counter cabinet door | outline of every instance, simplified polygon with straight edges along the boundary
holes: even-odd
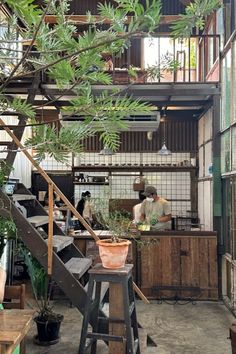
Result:
[[[179,240],[168,237],[151,237],[141,237],[142,244],[140,250],[140,281],[141,289],[146,296],[155,298],[159,297],[170,297],[174,294],[169,290],[157,290],[153,287],[177,285],[180,284],[180,264],[179,260],[180,248],[180,244]]]

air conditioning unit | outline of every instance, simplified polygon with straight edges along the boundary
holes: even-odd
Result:
[[[153,111],[149,113],[145,112],[145,113],[140,112],[139,114],[134,115],[124,118],[124,120],[127,124],[127,129],[120,129],[120,131],[147,131],[152,132],[157,131],[158,128],[160,123],[160,112],[158,111]],[[77,122],[83,122],[84,118],[81,116],[76,116],[66,117],[65,115],[64,119],[62,114],[61,119],[61,123],[63,126],[67,126],[71,124],[73,124],[73,125]],[[96,122],[93,123],[96,124]]]

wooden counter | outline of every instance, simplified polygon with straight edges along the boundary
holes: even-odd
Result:
[[[136,240],[132,241],[127,261],[134,264],[134,279],[145,295],[149,298],[157,299],[160,298],[192,298],[202,300],[218,300],[218,294],[217,248],[217,235],[215,232],[195,231],[149,231],[147,232],[141,232],[137,238],[144,242],[151,241],[149,245],[145,245],[138,249]],[[92,257],[94,265],[100,261],[97,245],[87,231],[83,231],[74,236],[74,242],[85,255]],[[95,231],[99,238],[110,238],[110,231]]]
[[[158,231],[141,232],[141,241],[154,240],[160,242],[141,247],[139,255],[139,261],[140,275],[138,284],[145,295],[150,298],[192,298],[202,300],[218,300],[218,283],[217,260],[217,236],[215,232],[193,231],[168,231],[164,232]]]

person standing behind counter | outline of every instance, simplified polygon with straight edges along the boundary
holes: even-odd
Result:
[[[91,201],[91,193],[88,191],[83,191],[81,195],[81,198],[78,203],[76,209],[89,225],[92,226],[92,224],[94,220],[94,216],[93,205]],[[84,230],[85,228],[81,222],[78,222],[78,225],[81,230]]]
[[[141,209],[141,221],[149,224],[152,230],[167,230],[171,229],[171,214],[170,203],[166,200],[157,195],[157,189],[153,186],[147,186],[143,194],[147,198],[142,202]]]
[[[134,224],[138,224],[141,220],[140,217],[141,219],[141,208],[143,200],[147,199],[145,198],[147,197],[143,194],[144,192],[144,190],[140,191],[139,192],[139,197],[140,203],[136,204],[133,208],[133,222]]]

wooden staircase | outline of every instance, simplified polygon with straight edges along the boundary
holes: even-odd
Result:
[[[73,244],[73,237],[65,236],[59,227],[54,223],[53,227],[55,233],[53,237],[53,256],[52,277],[68,298],[73,303],[83,315],[87,296],[87,283],[88,279],[87,272],[92,264],[91,258],[85,258],[79,249]],[[4,204],[4,208],[10,212],[16,224],[18,236],[36,259],[38,260],[43,267],[47,270],[48,262],[47,254],[48,252],[47,239],[44,238],[40,232],[40,228],[47,231],[48,223],[48,214],[34,196],[22,184],[18,184],[16,191],[12,196],[8,196],[0,190],[0,198]],[[15,200],[27,209],[27,216],[26,218],[15,204]],[[103,299],[107,289],[105,285],[101,291],[101,298]],[[108,317],[100,310],[99,317],[106,319]],[[91,324],[96,320],[95,315],[91,315]],[[104,330],[107,330],[108,324],[104,320]]]

